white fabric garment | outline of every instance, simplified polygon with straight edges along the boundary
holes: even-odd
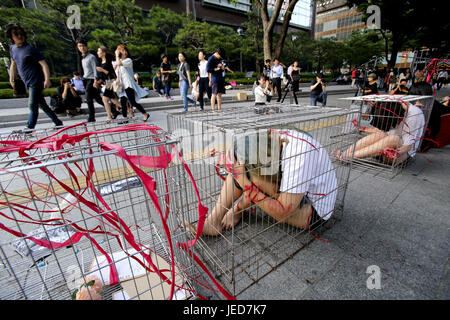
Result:
[[[254,90],[255,98],[255,103],[263,103],[267,102],[267,98],[265,93],[264,95],[264,91],[265,89],[258,85],[259,86],[256,86]],[[270,93],[271,92],[267,91],[267,95],[270,95]]]
[[[408,110],[406,111],[406,115],[403,121],[400,122],[395,128],[391,129],[388,133],[390,135],[397,135],[401,137],[402,141],[402,145],[406,146],[410,145],[413,147],[408,151],[409,157],[415,157],[416,152],[420,145],[421,139],[425,129],[425,118],[422,110],[418,107],[409,103],[408,104]]]
[[[125,89],[129,88],[133,88],[135,92],[135,99],[137,103],[141,99],[149,94],[144,89],[137,84],[134,78],[133,65],[131,58],[126,58],[120,62],[124,65],[116,67],[116,63],[117,62],[113,61],[113,67],[114,67],[122,85],[123,91],[118,94],[119,98],[123,96],[126,96]]]
[[[198,64],[200,77],[202,78],[206,78],[208,77],[207,66],[207,60],[203,60]]]
[[[290,142],[283,145],[281,165],[282,169],[282,177],[280,187],[280,192],[299,194],[303,193],[306,196],[311,200],[313,206],[321,218],[328,220],[333,213],[337,195],[337,180],[335,171],[327,152],[317,141],[307,134],[302,132],[291,130],[281,130],[280,138],[286,139]]]

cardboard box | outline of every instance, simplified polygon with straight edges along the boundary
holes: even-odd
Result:
[[[246,101],[248,99],[247,94],[246,92],[238,92],[237,95],[237,100],[242,101]]]

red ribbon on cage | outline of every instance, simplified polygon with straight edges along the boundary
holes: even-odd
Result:
[[[163,227],[169,243],[172,267],[172,279],[175,280],[175,272],[172,243],[169,229],[166,222],[168,215],[168,205],[164,217],[155,192],[156,184],[150,176],[140,169],[136,165],[147,167],[166,169],[174,155],[178,155],[194,186],[198,199],[199,222],[195,239],[184,244],[177,243],[177,247],[185,249],[193,246],[202,233],[204,223],[208,209],[201,204],[200,196],[192,174],[187,165],[173,146],[175,154],[167,154],[163,146],[159,147],[160,157],[134,156],[129,156],[122,147],[102,142],[99,145],[105,150],[116,150],[115,155],[120,157],[127,161],[141,180],[157,210],[163,223]],[[88,132],[82,134],[71,136],[64,134],[59,138],[52,139],[50,138],[68,129],[83,124],[77,124],[60,130],[49,136],[33,142],[25,141],[0,141],[0,144],[8,145],[9,147],[0,148],[0,153],[18,151],[25,163],[31,160],[37,165],[36,159],[28,155],[25,150],[41,148],[47,148],[54,151],[61,150],[66,143],[73,145],[94,134],[129,131],[149,130],[156,134],[158,127],[141,124]],[[91,183],[91,179],[94,169],[92,157],[89,162],[89,171],[86,177],[88,185],[102,204],[108,209],[109,214],[98,208],[95,204],[85,199],[59,180],[44,168],[40,168],[78,200],[95,212],[102,215],[113,226],[119,229],[133,248],[137,250],[150,265],[153,270],[149,270],[137,257],[131,256],[149,271],[158,273],[162,280],[171,284],[170,299],[172,299],[175,284],[166,277],[153,263],[150,256],[142,251],[134,240],[133,234],[128,227],[109,207]],[[77,232],[72,238],[68,240],[71,244],[78,242],[83,234],[87,236],[106,257],[110,266],[110,284],[118,283],[117,273],[109,256],[88,233]],[[213,281],[216,286],[228,299],[234,298],[219,285],[198,258],[194,256],[194,259]],[[43,242],[32,237],[27,238],[39,245],[57,248],[67,245],[50,242]],[[0,228],[16,236],[27,237],[8,228],[2,224]],[[69,174],[74,177],[79,188],[76,176],[71,169],[66,166],[69,170]],[[123,248],[118,236],[115,237],[123,250]],[[167,193],[165,199],[169,201]],[[86,230],[94,233],[94,230]],[[80,227],[73,225],[76,229]]]

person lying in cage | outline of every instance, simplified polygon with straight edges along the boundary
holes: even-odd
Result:
[[[245,135],[235,141],[232,149],[227,152],[226,166],[228,173],[222,186],[220,194],[213,209],[206,219],[202,234],[214,236],[220,234],[224,228],[228,229],[234,227],[241,219],[243,214],[246,209],[258,207],[278,222],[285,223],[299,228],[311,230],[329,219],[333,213],[337,195],[337,180],[334,168],[326,150],[308,133],[295,129],[275,130],[271,129]],[[196,228],[185,221],[185,227],[196,235]]]
[[[372,128],[362,128],[362,132],[368,134],[352,146],[344,151],[337,149],[333,151],[335,157],[344,162],[348,161],[353,155],[354,159],[361,159],[375,157],[381,157],[384,163],[390,164],[395,163],[399,164],[410,158],[414,157],[420,143],[425,126],[425,117],[420,107],[420,100],[417,100],[415,105],[409,102],[399,101],[379,102],[373,103],[370,114]]]

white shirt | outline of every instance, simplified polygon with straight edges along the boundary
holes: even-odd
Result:
[[[200,77],[203,78],[208,78],[207,65],[207,60],[203,60],[198,64]]]
[[[425,118],[422,110],[418,107],[409,103],[408,106],[409,106],[404,120],[399,123],[395,128],[390,130],[388,133],[390,135],[394,134],[399,135],[402,139],[402,145],[406,146],[410,145],[413,147],[408,152],[409,156],[414,157],[419,146],[425,129]]]
[[[271,70],[271,78],[281,78],[283,74],[283,67],[280,65],[274,66],[276,65],[274,65]],[[275,72],[275,73],[273,72],[274,70]]]
[[[255,103],[265,103],[266,101],[266,94],[270,95],[270,94],[269,90],[265,95],[264,92],[265,89],[258,85],[259,86],[256,86],[254,90],[255,98]]]
[[[303,193],[306,196],[311,200],[313,206],[321,218],[328,220],[333,213],[337,195],[337,180],[334,168],[331,162],[327,152],[317,141],[310,136],[302,132],[291,130],[281,130],[280,137],[288,140],[290,142],[283,144],[282,157],[282,177],[280,187],[280,192],[299,194]]]
[[[130,87],[133,87],[131,83],[132,79],[130,79],[129,75],[126,71],[125,68],[130,68],[132,71],[133,67],[133,63],[131,58],[127,58],[123,60],[121,59],[122,66],[118,66],[116,73],[120,74],[120,79],[122,79],[122,86],[124,90]],[[114,60],[113,62],[113,66],[115,69],[116,65],[116,63]]]

